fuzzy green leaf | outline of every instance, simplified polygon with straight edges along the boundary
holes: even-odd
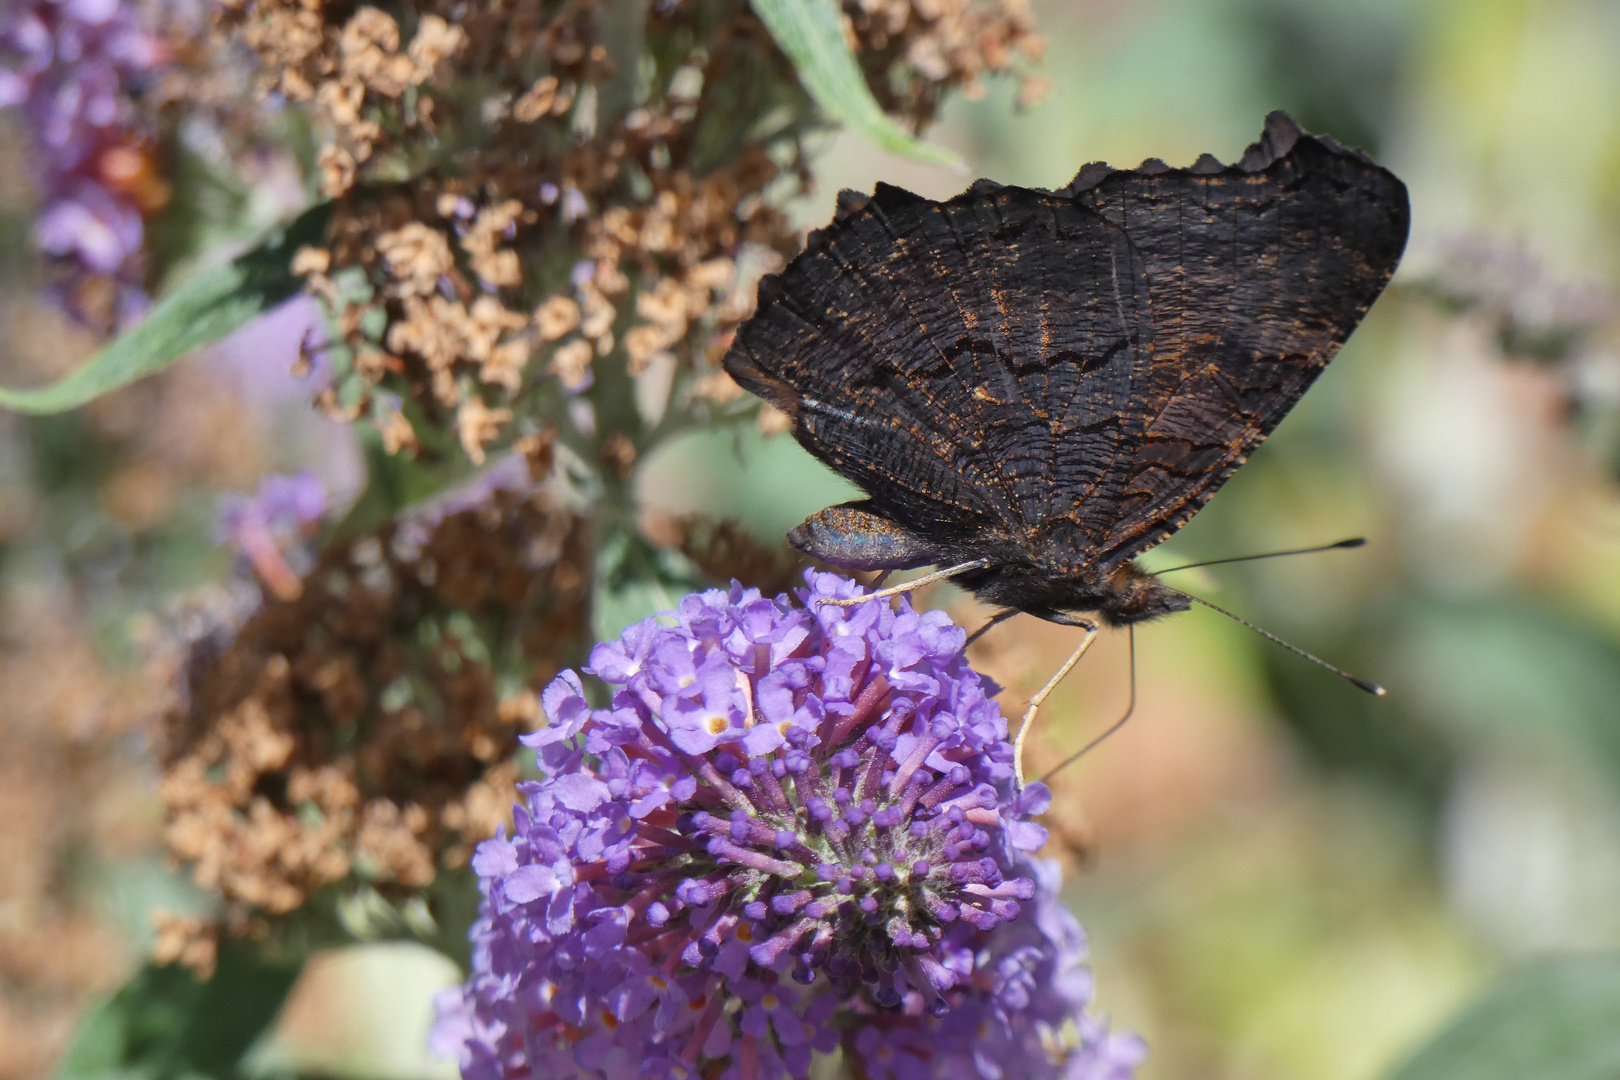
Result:
[[[217,340],[242,327],[258,315],[294,296],[301,287],[301,279],[290,272],[291,259],[301,245],[321,243],[331,212],[330,204],[322,204],[305,212],[249,252],[231,262],[192,276],[158,302],[140,324],[112,341],[86,363],[52,385],[27,390],[0,389],[0,407],[33,414],[59,413],[82,405],[105,393],[159,371],[194,349]]]
[[[200,982],[185,968],[146,965],[122,988],[86,1013],[56,1071],[54,1080],[169,1080],[182,1077],[198,1080],[231,1080],[238,1076],[241,1059],[274,1019],[299,973],[297,966],[270,964],[228,942],[221,947],[218,969],[210,982]]]
[[[844,36],[837,0],[751,0],[752,8],[794,66],[805,89],[826,113],[878,148],[931,163],[960,168],[961,160],[949,150],[918,140],[884,112],[871,93]]]

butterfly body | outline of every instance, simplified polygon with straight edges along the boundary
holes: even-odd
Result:
[[[1152,160],[1129,172],[1088,165],[1067,188],[1051,192],[980,183],[939,203],[881,184],[872,197],[841,197],[840,213],[781,274],[761,281],[759,310],[740,330],[724,366],[737,381],[789,414],[799,443],[870,496],[813,515],[788,535],[793,546],[835,565],[867,570],[981,562],[955,579],[988,602],[1063,622],[1084,611],[1122,625],[1186,609],[1186,597],[1158,583],[1132,561],[1182,526],[1247,458],[1322,370],[1386,284],[1405,245],[1409,211],[1401,182],[1360,154],[1305,134],[1279,112],[1237,166],[1207,157],[1181,171]]]
[[[1064,612],[1095,611],[1110,625],[1120,626],[1188,609],[1189,601],[1181,593],[1160,585],[1155,577],[1128,561],[1104,572],[1073,549],[1054,551],[1049,545],[1031,549],[1006,536],[976,536],[931,544],[912,537],[864,503],[846,503],[818,512],[788,533],[788,542],[801,551],[838,566],[856,570],[895,570],[934,565],[957,565],[981,559],[989,565],[959,573],[954,580],[987,603],[1016,609],[1062,622]]]
[[[1104,574],[1081,572],[1070,575],[1053,574],[1039,564],[1011,561],[982,571],[982,581],[964,576],[963,585],[989,604],[1018,609],[1054,621],[1067,621],[1059,617],[1070,612],[1095,612],[1109,625],[1126,625],[1189,609],[1191,602],[1181,593],[1160,584],[1155,577],[1128,561]]]

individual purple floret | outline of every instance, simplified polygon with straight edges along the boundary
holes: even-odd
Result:
[[[0,106],[20,107],[36,148],[32,163],[44,200],[35,224],[35,242],[68,269],[69,290],[91,277],[109,280],[118,288],[118,314],[127,316],[144,302],[140,287],[144,247],[143,212],[154,210],[166,196],[166,188],[152,176],[143,133],[134,118],[130,94],[152,80],[169,61],[169,50],[157,36],[139,23],[134,5],[114,0],[11,0],[0,15],[0,44],[10,55],[0,73]]]
[[[542,695],[550,726],[524,740],[537,750],[544,781],[525,785],[512,832],[481,844],[473,863],[485,895],[469,983],[440,999],[435,1048],[458,1057],[467,1080],[542,1078],[775,1080],[807,1077],[813,1055],[838,1051],[871,1080],[1115,1079],[1126,1057],[1084,1010],[1092,994],[1080,927],[1055,898],[1056,870],[1029,854],[1046,836],[1029,818],[1049,801],[1040,784],[1013,793],[1012,751],[991,685],[965,663],[965,634],[944,615],[875,601],[852,607],[818,606],[819,599],[860,595],[860,586],[836,575],[809,573],[799,604],[738,587],[685,596],[677,613],[645,620],[594,650],[588,670],[612,690],[609,708],[592,709],[578,675],[566,671]]]

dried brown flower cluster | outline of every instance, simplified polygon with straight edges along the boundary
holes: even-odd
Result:
[[[726,254],[751,241],[786,251],[791,245],[786,222],[757,195],[781,170],[755,146],[695,178],[697,107],[706,74],[731,62],[725,47],[706,60],[697,23],[729,20],[652,14],[647,35],[679,31],[691,60],[636,109],[610,106],[617,68],[601,38],[626,14],[609,5],[424,4],[405,11],[254,0],[229,10],[225,22],[261,55],[265,85],[311,106],[330,140],[319,153],[324,191],[341,202],[328,247],[303,251],[295,266],[333,313],[338,376],[322,403],[344,419],[368,414],[394,450],[416,446],[415,423],[447,424],[475,462],[522,410],[514,396],[547,371],[574,392],[589,384],[594,360],[611,352],[634,320],[637,371],[656,353],[686,346],[697,315],[726,300],[736,275]],[[421,411],[408,421],[397,406],[403,398]],[[596,259],[594,269],[574,271],[582,256]]]
[[[688,559],[705,578],[721,586],[733,580],[769,596],[804,587],[803,571],[812,561],[781,542],[769,544],[757,538],[736,522],[644,509],[638,523],[643,536],[656,547],[677,550]]]
[[[732,329],[750,313],[757,279],[795,251],[798,242],[779,206],[808,185],[801,138],[816,123],[809,99],[745,0],[463,4],[440,0],[382,7],[327,6],[317,0],[234,0],[222,24],[258,52],[263,86],[311,108],[328,139],[320,153],[322,185],[340,204],[326,247],[304,249],[295,266],[331,310],[335,338],[325,346],[335,374],[321,405],[339,419],[368,418],[394,451],[418,447],[424,424],[453,432],[472,461],[483,461],[489,445],[558,415],[564,398],[585,392],[602,374],[645,381],[642,413],[581,432],[619,472],[635,459],[637,429],[657,427],[679,370],[695,376],[675,392],[723,401],[736,394],[717,366]],[[1041,47],[1018,0],[905,0],[849,7],[855,40],[885,102],[917,126],[931,115],[943,90],[1015,68],[1015,53],[1037,56]]]
[[[485,505],[450,513],[435,523],[409,521],[327,546],[297,599],[266,601],[222,650],[189,658],[186,694],[166,718],[166,772],[159,790],[167,810],[165,837],[171,854],[190,866],[196,882],[224,897],[224,931],[235,936],[260,932],[325,886],[346,880],[374,885],[385,893],[427,885],[440,867],[460,865],[509,813],[517,775],[512,759],[518,735],[540,721],[534,690],[570,659],[585,630],[590,568],[582,520],[542,498],[498,490]],[[161,955],[208,968],[207,926],[171,920],[160,942]]]
[[[855,0],[844,3],[858,50],[880,103],[889,111],[907,118],[918,127],[932,120],[945,93],[959,87],[967,97],[977,99],[985,94],[985,76],[1010,75],[1019,79],[1018,102],[1023,108],[1036,104],[1050,91],[1050,79],[1024,71],[1025,62],[1039,62],[1046,53],[1046,39],[1034,32],[1029,0]]]

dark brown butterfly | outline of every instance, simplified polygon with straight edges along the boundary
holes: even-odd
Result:
[[[1205,156],[1185,170],[1151,160],[1128,172],[1088,164],[1068,187],[1050,192],[979,182],[955,198],[938,203],[881,183],[871,198],[845,192],[837,215],[781,273],[761,281],[758,312],[741,328],[723,366],[738,382],[788,414],[799,443],[870,496],[814,514],[788,535],[793,546],[831,564],[860,570],[950,565],[957,581],[990,603],[1073,625],[1083,611],[1120,626],[1188,608],[1190,600],[1132,563],[1187,522],[1277,425],[1338,350],[1391,278],[1408,236],[1409,208],[1404,184],[1360,153],[1303,132],[1279,111],[1236,166]]]

